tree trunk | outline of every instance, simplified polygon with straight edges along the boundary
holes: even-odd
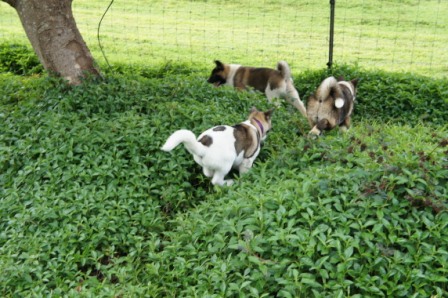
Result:
[[[95,66],[93,58],[82,37],[76,25],[72,12],[72,0],[2,0],[16,9],[29,40],[44,68],[51,73],[55,73],[63,77],[71,84],[75,85],[80,84],[83,77],[87,72],[96,76],[100,74],[99,69]]]

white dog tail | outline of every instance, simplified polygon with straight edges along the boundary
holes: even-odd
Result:
[[[324,100],[331,94],[335,99],[335,103],[334,103],[336,108],[341,108],[345,105],[345,101],[342,96],[342,92],[339,85],[337,80],[333,77],[327,77],[321,84],[318,89],[316,93],[317,98],[320,100]]]
[[[317,94],[319,98],[324,99],[329,96],[333,89],[338,88],[337,80],[333,77],[329,77],[322,81],[322,82],[317,91]]]
[[[169,152],[179,145],[181,143],[183,143],[186,149],[191,153],[198,156],[202,157],[205,153],[206,147],[201,143],[196,140],[196,137],[192,131],[184,129],[180,130],[176,130],[167,140],[161,149],[164,151]]]
[[[286,61],[279,61],[277,65],[277,69],[281,74],[285,80],[287,80],[291,79],[291,73],[290,68]]]

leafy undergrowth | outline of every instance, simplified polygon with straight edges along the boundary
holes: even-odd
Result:
[[[29,47],[22,44],[18,44],[0,43],[0,72],[10,72],[19,75],[27,75],[38,74],[43,72],[43,68],[39,61],[37,57]]]
[[[273,131],[269,136],[253,169],[242,177],[235,176],[236,184],[227,188],[213,187],[183,147],[166,154],[159,149],[165,140],[175,129],[188,128],[198,134],[213,125],[237,123],[244,120],[252,105],[265,110],[272,107],[260,94],[213,88],[205,82],[207,73],[169,65],[169,76],[158,69],[142,72],[124,68],[104,81],[88,81],[81,87],[67,87],[56,79],[21,77],[6,73],[0,74],[0,205],[0,292],[2,296],[173,297],[380,297],[442,297],[448,294],[448,194],[446,186],[448,181],[447,82],[408,75],[368,72],[345,66],[337,67],[333,74],[361,78],[353,128],[345,135],[334,130],[315,140],[307,138],[308,124],[291,106],[284,104],[274,112]],[[306,72],[294,78],[304,100],[329,72]]]

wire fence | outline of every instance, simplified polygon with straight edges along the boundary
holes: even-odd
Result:
[[[184,0],[170,1],[125,1],[115,0],[103,21],[100,30],[100,37],[107,58],[113,63],[127,63],[145,65],[178,61],[202,65],[211,64],[216,58],[227,62],[258,66],[274,66],[278,60],[286,60],[295,71],[326,67],[329,60],[330,22],[330,0],[263,0],[219,1],[215,0],[193,1]],[[354,64],[366,68],[375,68],[390,71],[406,71],[436,77],[446,77],[448,70],[448,0],[382,0],[378,1],[362,0],[335,0],[334,44],[333,61],[339,64]],[[101,63],[103,59],[97,40],[98,23],[110,1],[74,0],[73,5],[74,15],[81,33],[96,59]],[[0,39],[10,42],[26,42],[26,37],[15,11],[5,3],[0,2]]]

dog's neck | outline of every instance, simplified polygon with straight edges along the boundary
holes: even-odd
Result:
[[[229,64],[230,70],[225,84],[230,86],[233,87],[234,87],[234,78],[237,71],[241,66],[242,65],[236,64]]]
[[[253,120],[257,125],[258,126],[261,133],[261,136],[265,135],[264,134],[264,128],[262,124],[258,119],[254,118],[250,119]],[[255,127],[253,124],[252,127],[253,125],[255,129]]]

